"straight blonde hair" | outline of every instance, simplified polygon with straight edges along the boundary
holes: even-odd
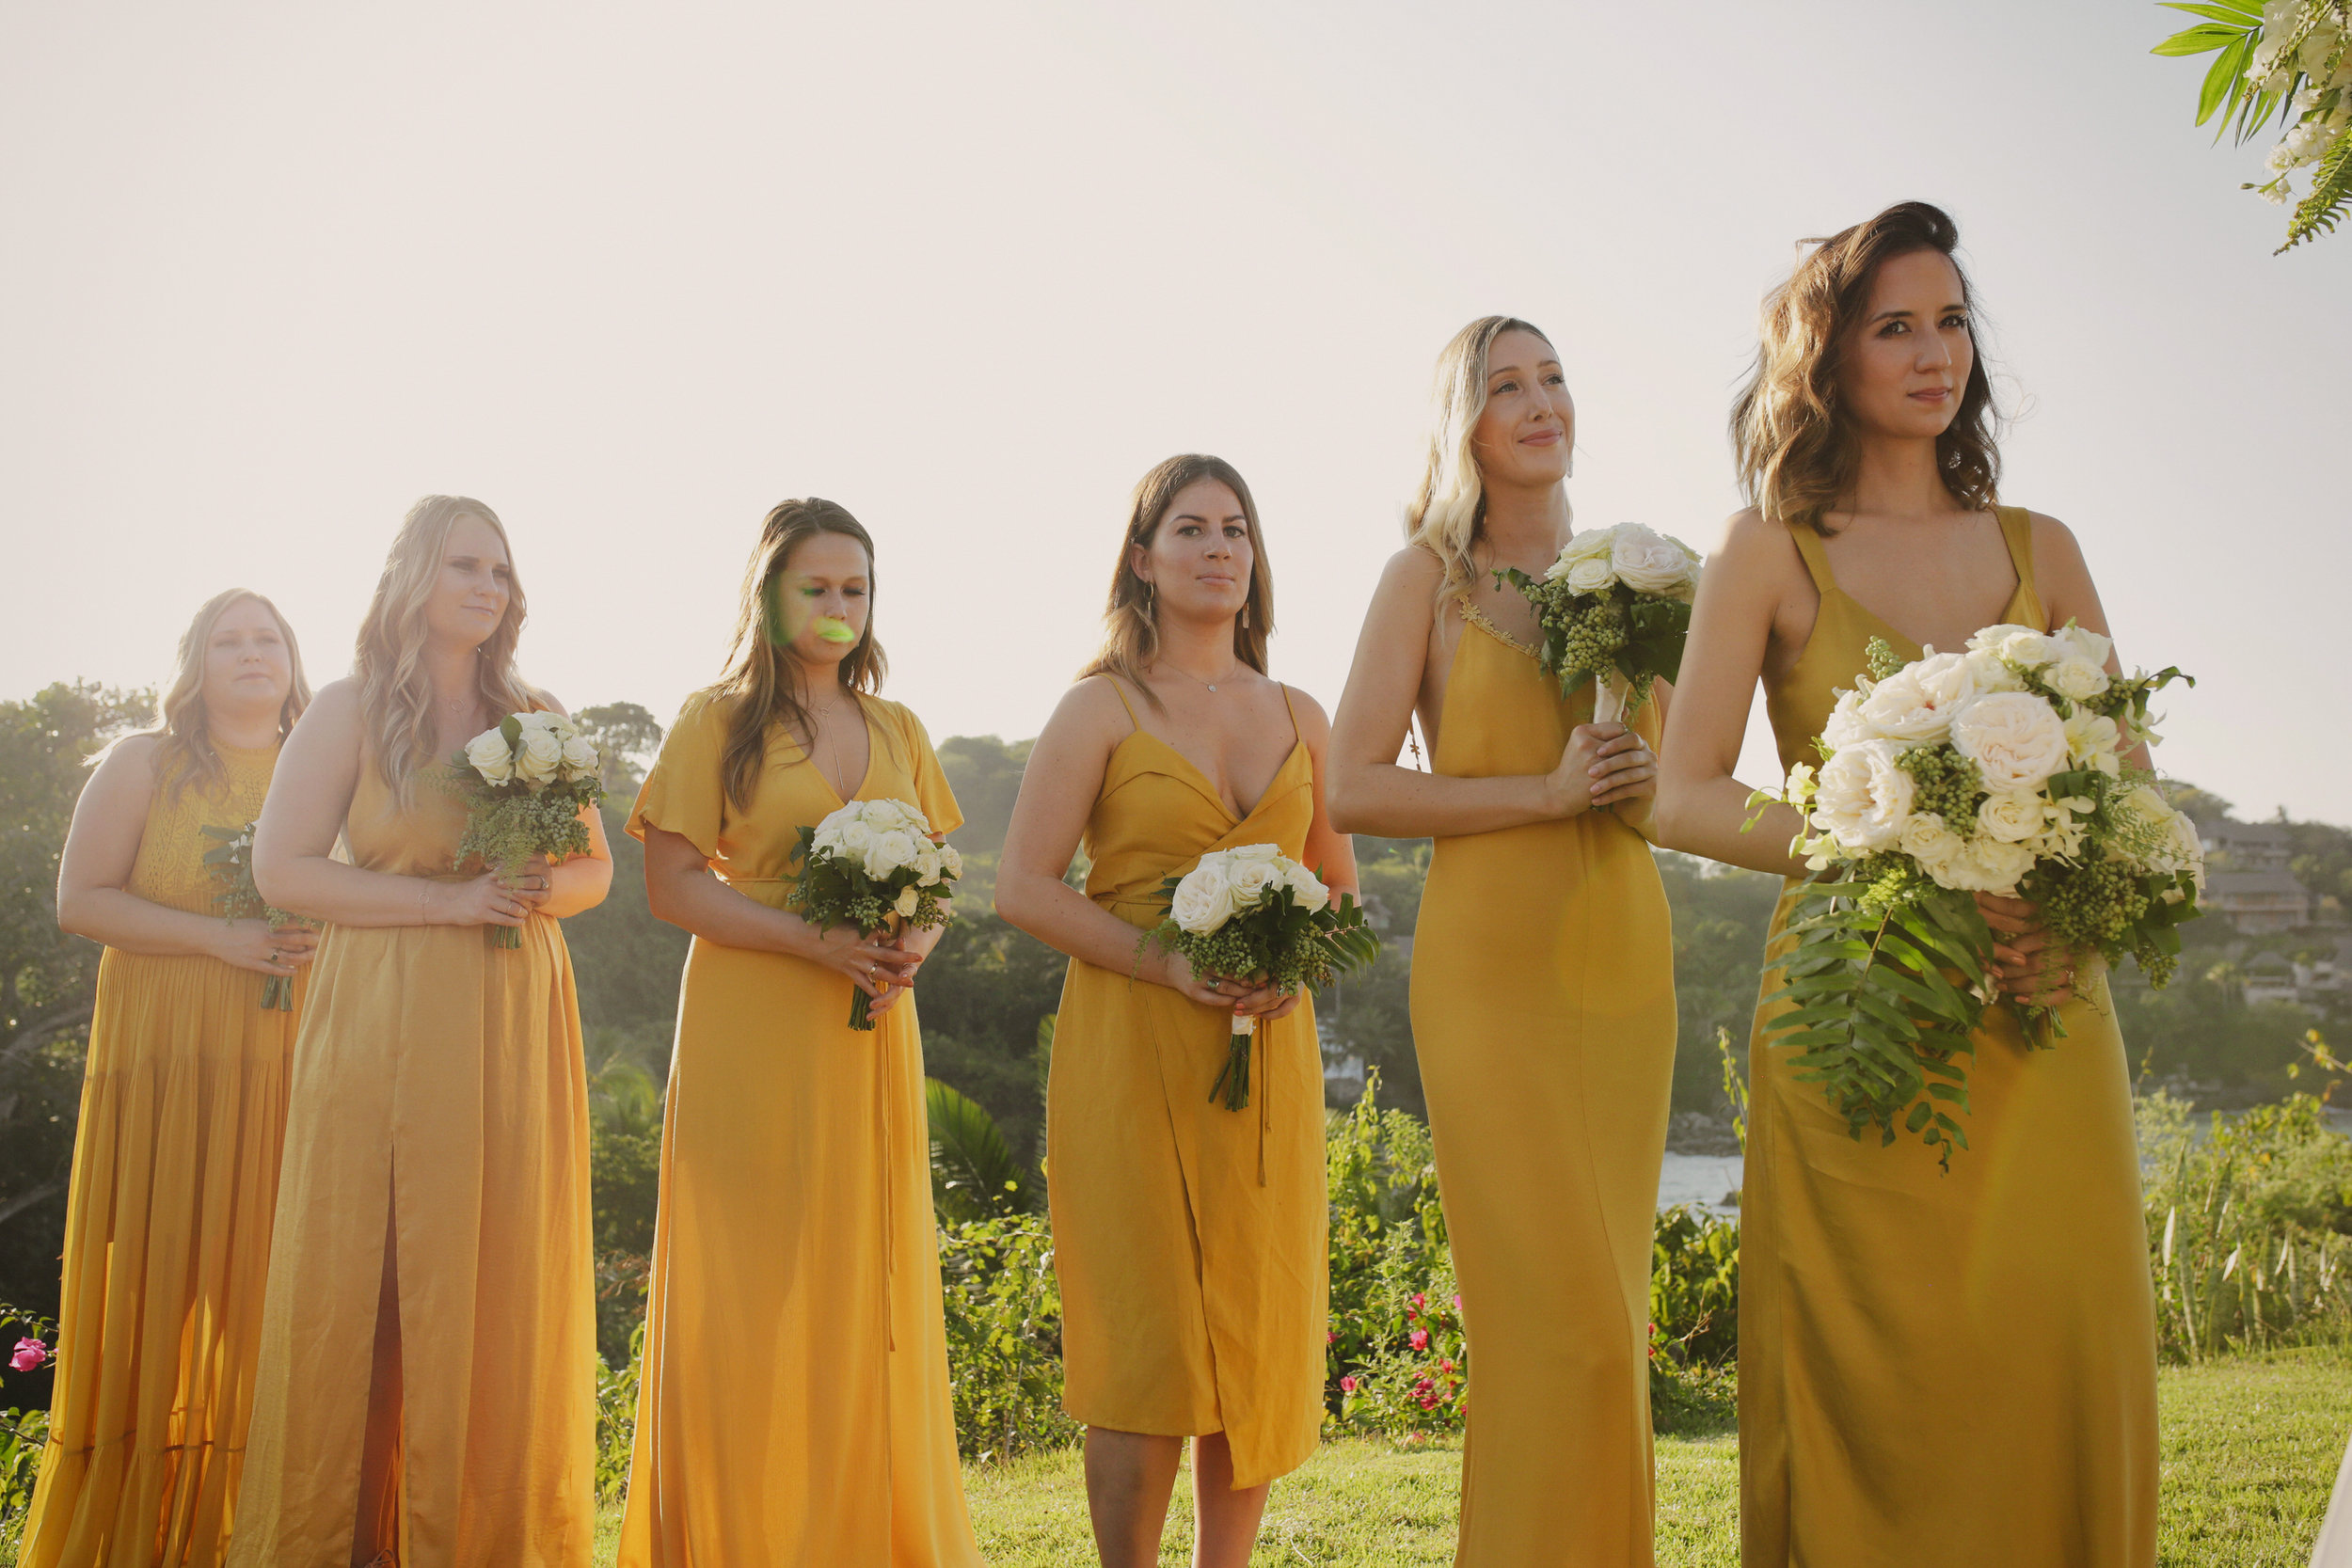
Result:
[[[521,679],[514,659],[528,608],[508,535],[492,509],[471,498],[433,495],[421,498],[408,511],[396,535],[356,638],[354,675],[358,684],[364,739],[380,778],[403,805],[411,802],[416,773],[438,762],[431,679],[422,660],[428,636],[426,609],[438,577],[448,536],[458,520],[470,515],[491,529],[508,549],[509,600],[504,615],[488,639],[476,649],[477,689],[485,707],[498,717],[545,706],[544,697]]]
[[[226,784],[226,773],[209,733],[209,714],[201,697],[210,638],[220,618],[232,607],[248,599],[262,606],[273,619],[288,649],[292,682],[278,713],[278,734],[282,742],[312,697],[294,631],[270,599],[245,588],[231,588],[213,596],[200,606],[178,643],[176,675],[159,703],[155,725],[140,733],[157,737],[152,770],[167,800],[175,800],[191,783],[209,790]]]
[[[1104,612],[1104,640],[1096,656],[1076,678],[1110,673],[1127,680],[1156,708],[1162,705],[1143,679],[1143,672],[1155,660],[1159,648],[1155,596],[1133,567],[1134,546],[1148,548],[1179,493],[1196,482],[1208,478],[1228,485],[1240,502],[1253,556],[1250,584],[1233,630],[1232,650],[1238,659],[1261,673],[1266,673],[1268,639],[1274,625],[1271,577],[1258,513],[1249,488],[1233,466],[1219,457],[1192,453],[1168,458],[1145,475],[1132,492],[1129,516]]]
[[[1433,424],[1420,489],[1405,513],[1404,525],[1408,544],[1429,550],[1445,568],[1439,596],[1468,588],[1476,578],[1473,546],[1480,536],[1486,513],[1484,484],[1473,444],[1474,432],[1487,404],[1488,361],[1493,341],[1506,331],[1523,331],[1550,345],[1549,335],[1524,319],[1491,314],[1472,321],[1454,335],[1438,356],[1432,390]]]

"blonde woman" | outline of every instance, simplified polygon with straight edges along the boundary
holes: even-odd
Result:
[[[2007,1009],[1989,1013],[1968,1063],[1968,1149],[1945,1171],[1922,1144],[1858,1139],[1772,1039],[1776,1008],[1758,1007],[1749,1055],[1751,1103],[1742,1207],[1740,1344],[1743,1558],[1749,1568],[1832,1562],[2147,1568],[2156,1554],[2155,1332],[2127,1066],[2103,978],[2050,944],[2029,905],[1980,897],[2002,946],[2005,988],[2064,1008],[2057,1050],[2029,1051]],[[1734,411],[1733,438],[1750,499],[1708,569],[1695,608],[1661,799],[1661,834],[1674,847],[1798,880],[1794,810],[1772,806],[1751,829],[1747,787],[1734,777],[1751,701],[1761,681],[1783,767],[1811,762],[1836,689],[1865,672],[1873,637],[1912,659],[1928,644],[1956,650],[1988,624],[2107,628],[2082,551],[2057,520],[1997,503],[1994,410],[1951,218],[1927,203],[1904,202],[1820,243],[1766,303],[1757,367]],[[1792,901],[1785,895],[1771,927],[1777,952]]]
[[[689,701],[641,790],[628,830],[645,843],[647,895],[656,915],[695,935],[682,986],[664,1132],[660,1201],[634,1457],[617,1560],[626,1568],[784,1567],[978,1568],[965,1507],[948,1379],[918,1025],[911,990],[938,928],[869,942],[852,928],[813,927],[789,907],[799,832],[854,800],[911,801],[944,834],[961,818],[923,727],[909,709],[875,695],[887,667],[872,624],[876,581],[871,536],[836,503],[811,498],[782,502],[766,518],[742,585],[734,652],[723,680]],[[846,1025],[854,992],[869,996],[873,1033]]]
[[[1216,457],[1185,454],[1160,464],[1136,485],[1113,577],[1104,650],[1062,701],[1033,749],[1003,851],[996,902],[1005,918],[1070,956],[1049,1085],[1049,1189],[1064,1310],[1065,1406],[1086,1428],[1086,1476],[1096,1546],[1106,1568],[1154,1564],[1185,1436],[1195,1438],[1196,1565],[1237,1568],[1248,1560],[1271,1481],[1305,1462],[1320,1437],[1327,1302],[1321,1060],[1310,1000],[1195,974],[1183,956],[1144,944],[1141,933],[1166,913],[1162,883],[1213,850],[1272,842],[1342,891],[1357,886],[1351,846],[1331,826],[1321,799],[1327,721],[1316,703],[1266,675],[1274,598],[1257,513],[1240,474]],[[1236,1017],[1259,1018],[1249,1106],[1237,1112],[1211,1098]],[[1061,879],[1082,842],[1091,862],[1083,895]]]
[[[514,658],[526,608],[502,525],[479,500],[427,496],[407,514],[359,629],[353,675],[324,688],[293,735],[263,810],[255,850],[256,881],[274,905],[326,921],[298,1042],[253,1427],[230,1560],[241,1568],[335,1568],[371,1562],[433,1568],[584,1568],[591,1559],[595,1347],[584,1070],[571,966],[556,920],[601,901],[612,868],[592,813],[593,852],[552,867],[539,861],[513,882],[453,863],[465,808],[437,782],[448,757],[506,713],[555,705],[518,676]],[[519,927],[517,948],[493,947],[485,926]]]
[[[1524,597],[1495,583],[1501,567],[1542,575],[1572,533],[1566,492],[1575,417],[1557,350],[1528,322],[1486,316],[1457,333],[1438,362],[1436,428],[1420,493],[1407,514],[1408,546],[1390,561],[1366,619],[1332,739],[1333,816],[1346,831],[1437,840],[1415,935],[1411,1015],[1471,1358],[1457,1561],[1465,1568],[1651,1563],[1653,1493],[1647,1362],[1650,1241],[1666,1125],[1677,1024],[1667,907],[1645,833],[1655,781],[1651,746],[1671,693],[1662,683],[1629,725],[1593,722],[1591,688],[1565,701],[1533,652],[1540,637]],[[1416,716],[1429,746],[1427,772],[1397,765]]]
[[[240,828],[259,815],[282,740],[310,699],[293,632],[267,599],[239,588],[208,599],[186,629],[157,725],[110,747],[79,799],[61,863],[56,910],[63,928],[103,943],[70,1186],[58,1370],[48,1435],[18,1561],[29,1568],[124,1560],[190,1567],[218,1563],[230,1533],[251,1402],[296,1011],[260,1006],[267,976],[297,976],[312,957],[312,932],[218,914],[204,827]]]

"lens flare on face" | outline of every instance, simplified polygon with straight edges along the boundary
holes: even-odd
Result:
[[[829,642],[843,644],[854,642],[858,635],[844,619],[829,616],[820,616],[817,618],[816,633],[818,638]]]

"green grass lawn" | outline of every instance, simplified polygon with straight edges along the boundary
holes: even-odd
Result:
[[[2160,1561],[2168,1568],[2304,1568],[2352,1425],[2352,1348],[2282,1352],[2163,1372],[2160,1384],[2163,1480]],[[1349,1439],[1327,1443],[1305,1467],[1275,1485],[1255,1564],[1355,1568],[1451,1563],[1459,1453],[1453,1446],[1407,1445]],[[967,1469],[967,1492],[983,1555],[994,1568],[1071,1568],[1092,1561],[1078,1455],[1068,1450],[1008,1466]],[[1737,1445],[1728,1434],[1659,1440],[1658,1558],[1674,1568],[1737,1568]],[[1182,1482],[1161,1560],[1173,1568],[1188,1560],[1189,1481]],[[609,1563],[614,1516],[607,1515],[602,1563]]]

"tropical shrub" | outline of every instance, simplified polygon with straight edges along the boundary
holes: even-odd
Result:
[[[0,1408],[0,1550],[11,1562],[20,1544],[49,1429],[46,1387],[42,1388],[42,1402],[34,1408]],[[45,1385],[54,1370],[57,1324],[52,1320],[0,1303],[0,1362],[18,1374],[41,1373]]]
[[[1036,1449],[1065,1446],[1075,1441],[1081,1429],[1062,1411],[1061,1301],[1053,1269],[1052,1242],[1043,1216],[1009,1214],[942,1224],[940,1243],[947,1346],[959,1448],[966,1459],[1005,1462]]]

